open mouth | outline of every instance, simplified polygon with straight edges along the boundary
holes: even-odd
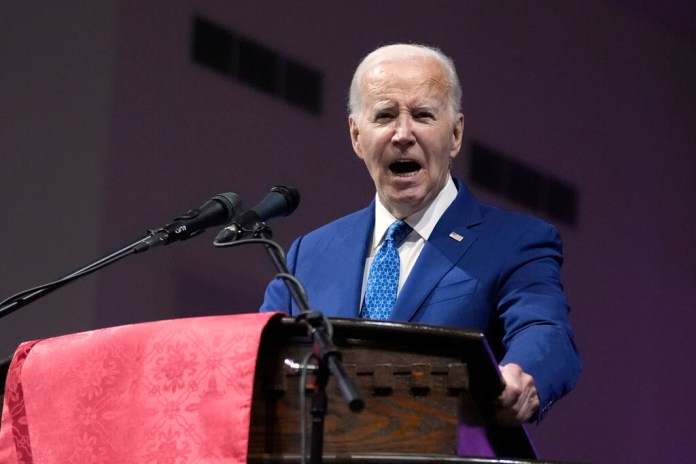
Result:
[[[414,161],[408,160],[399,160],[390,164],[389,167],[390,171],[394,174],[401,176],[415,175],[421,168],[420,164]]]

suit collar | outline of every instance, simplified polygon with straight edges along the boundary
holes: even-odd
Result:
[[[479,203],[474,198],[460,179],[455,179],[458,190],[457,197],[443,215],[425,245],[418,259],[398,297],[391,316],[393,320],[410,321],[432,290],[460,259],[478,238],[472,227],[482,221]]]

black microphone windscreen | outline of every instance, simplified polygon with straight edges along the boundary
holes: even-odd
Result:
[[[237,215],[239,210],[241,209],[242,203],[240,196],[234,193],[230,192],[214,195],[211,199],[219,202],[224,205],[225,209],[227,213],[227,218],[224,223],[226,224],[232,221],[233,218]]]
[[[299,204],[300,200],[300,194],[298,190],[294,187],[290,186],[286,186],[280,185],[272,188],[270,191],[280,193],[284,197],[286,201],[286,205],[285,212],[284,216],[287,216],[294,212]]]

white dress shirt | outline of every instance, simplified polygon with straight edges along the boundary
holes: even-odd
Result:
[[[407,224],[413,228],[412,232],[403,240],[398,248],[400,259],[400,272],[398,288],[399,293],[403,286],[427,240],[441,217],[454,200],[458,192],[450,176],[445,186],[428,206],[403,219]],[[375,256],[382,244],[388,228],[396,219],[386,208],[376,196],[375,221],[371,248],[365,263],[362,288],[361,308],[371,264]]]

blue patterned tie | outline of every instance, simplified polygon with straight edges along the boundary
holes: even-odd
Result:
[[[399,280],[400,266],[400,260],[397,248],[399,244],[413,229],[403,221],[399,220],[394,222],[388,229],[384,242],[375,257],[371,265],[366,286],[363,308],[362,317],[368,319],[387,320],[396,301]]]

